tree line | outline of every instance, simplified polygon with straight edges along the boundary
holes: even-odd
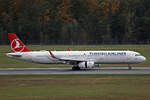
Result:
[[[125,43],[143,43],[143,41],[150,41],[150,0],[0,0],[0,44],[8,44],[7,33],[9,32],[13,32],[17,34],[19,38],[23,40],[27,44],[60,44],[64,41],[74,42],[76,41],[80,41],[79,45],[80,44],[90,44],[90,41],[96,41],[97,44],[108,43],[116,43],[120,44]]]

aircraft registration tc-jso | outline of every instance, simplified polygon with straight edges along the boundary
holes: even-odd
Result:
[[[8,37],[10,42],[12,53],[7,53],[6,55],[9,57],[21,60],[37,63],[44,64],[68,64],[73,65],[72,70],[87,69],[91,69],[95,67],[99,67],[100,64],[128,64],[130,69],[131,69],[130,63],[131,64],[137,64],[146,61],[146,58],[139,53],[138,52],[130,51],[32,51],[28,49],[14,33],[8,33]]]

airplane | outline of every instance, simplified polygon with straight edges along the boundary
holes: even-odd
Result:
[[[70,47],[68,50],[69,51],[50,51],[52,50],[47,51],[43,50],[39,51],[33,51],[29,50],[15,34],[16,33],[8,33],[8,37],[10,42],[12,52],[6,54],[8,57],[15,58],[15,59],[27,61],[42,64],[68,64],[73,65],[72,70],[89,69],[91,69],[95,67],[100,67],[100,64],[128,64],[128,68],[131,69],[130,63],[131,64],[137,64],[146,61],[146,58],[139,53],[134,51],[71,51]]]

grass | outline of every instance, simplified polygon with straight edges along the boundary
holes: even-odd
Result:
[[[139,52],[147,58],[147,61],[143,63],[134,65],[131,66],[135,66],[139,67],[137,66],[149,67],[150,65],[150,51],[149,53],[150,49],[150,45],[74,45],[76,46],[72,45],[40,45],[42,46],[36,45],[28,45],[29,49],[34,50],[67,50],[67,48],[71,48],[73,50],[82,50],[80,51],[87,50],[130,50]],[[6,53],[11,52],[10,47],[5,45],[6,46],[0,46],[0,68],[32,68],[30,67],[35,68],[35,67],[39,68],[58,67],[72,67],[69,65],[52,65],[36,64],[23,61],[21,61],[9,58],[5,55]],[[103,64],[105,65],[101,65],[106,67],[113,66],[126,66],[128,65],[124,65],[118,64],[120,65],[115,65]]]
[[[112,75],[70,75],[45,75],[39,76],[29,75],[15,76],[17,75],[13,76],[0,76],[0,100],[71,100],[122,100],[146,100],[150,97],[149,92],[150,94],[150,80],[149,75]]]
[[[143,75],[139,74],[135,75],[122,75],[124,74],[119,75],[115,74],[117,75],[10,75],[12,76],[4,75],[0,75],[0,100],[71,100],[125,100],[149,100],[147,99],[150,98],[149,92],[150,94],[150,75]],[[147,57],[148,61],[145,62],[141,64],[135,65],[133,66],[150,66],[150,61],[149,63],[150,55],[150,45],[118,45],[86,46],[87,45],[79,46],[64,46],[54,45],[50,46],[46,45],[47,46],[40,46],[34,45],[32,46],[27,46],[32,50],[67,50],[68,47],[72,48],[72,50],[131,50],[140,52],[143,55]],[[43,65],[25,62],[9,58],[5,56],[5,53],[11,52],[9,46],[0,46],[0,68],[12,68],[45,67],[71,67],[67,65]],[[101,65],[104,66],[117,66],[115,65]],[[117,65],[120,66],[125,66],[123,65]]]

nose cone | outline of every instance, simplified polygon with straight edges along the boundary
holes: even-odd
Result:
[[[143,62],[147,60],[146,57],[142,56],[141,59],[142,63]]]

